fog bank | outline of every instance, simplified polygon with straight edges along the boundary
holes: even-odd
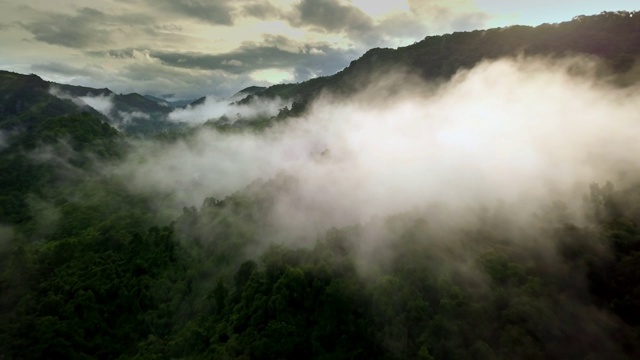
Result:
[[[207,196],[222,198],[246,186],[257,178],[269,179],[280,173],[297,178],[297,184],[278,196],[274,219],[278,226],[317,229],[363,222],[373,218],[434,204],[458,207],[478,206],[500,202],[515,212],[529,213],[553,200],[568,201],[569,207],[580,206],[571,199],[580,199],[590,183],[610,180],[620,183],[634,181],[640,147],[636,137],[640,130],[638,88],[619,89],[593,79],[590,69],[596,65],[581,59],[555,61],[543,59],[505,59],[480,64],[471,70],[461,72],[447,83],[437,86],[419,83],[406,74],[393,74],[374,79],[368,89],[348,98],[337,98],[327,94],[315,102],[306,116],[272,128],[262,133],[221,134],[212,129],[203,129],[190,139],[169,145],[146,143],[115,171],[129,179],[131,191],[170,194],[175,200],[175,206],[199,206]],[[220,112],[206,102],[202,107],[185,111],[200,111],[202,119],[220,116]]]

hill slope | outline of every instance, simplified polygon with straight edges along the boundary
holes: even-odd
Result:
[[[32,121],[36,118],[71,115],[86,112],[128,133],[142,135],[148,135],[174,128],[177,125],[166,120],[167,115],[172,111],[171,107],[163,106],[154,101],[136,93],[128,94],[116,94],[106,88],[99,89],[87,87],[53,83],[44,80],[34,74],[28,75],[19,74],[6,71],[0,71],[0,128],[5,128]]]
[[[255,96],[291,98],[303,105],[323,91],[350,93],[363,86],[362,79],[374,74],[392,69],[402,69],[428,80],[447,79],[462,69],[467,69],[484,60],[516,55],[561,57],[573,55],[592,56],[602,60],[611,72],[621,74],[632,69],[640,57],[640,12],[605,12],[595,16],[577,16],[573,20],[557,24],[544,24],[536,27],[520,26],[463,32],[427,37],[423,40],[412,45],[396,49],[380,48],[371,49],[360,58],[352,62],[348,67],[332,76],[316,78],[302,83],[275,85],[255,93]]]

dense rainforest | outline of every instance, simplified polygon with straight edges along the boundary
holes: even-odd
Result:
[[[605,13],[555,25],[516,27],[434,36],[406,48],[372,50],[336,76],[257,90],[248,97],[288,96],[295,102],[277,115],[231,130],[212,122],[184,131],[180,126],[156,127],[149,122],[134,123],[128,131],[114,128],[114,120],[68,99],[51,96],[47,83],[34,75],[0,73],[0,358],[8,359],[460,359],[631,359],[640,357],[640,181],[637,169],[628,164],[621,182],[617,173],[608,174],[611,182],[587,178],[572,198],[550,199],[534,209],[516,215],[512,209],[528,209],[528,204],[494,201],[457,208],[441,204],[423,204],[362,221],[312,230],[284,227],[275,220],[287,201],[293,201],[304,184],[297,174],[284,171],[237,186],[225,195],[210,194],[193,205],[176,207],[175,194],[132,190],[130,173],[117,170],[122,163],[142,164],[145,151],[183,145],[207,153],[191,143],[203,130],[224,137],[259,136],[298,120],[320,92],[356,93],[364,85],[358,78],[394,67],[438,83],[483,60],[512,56],[561,56],[583,54],[599,58],[601,80],[616,88],[635,87],[636,61],[640,53],[640,15],[636,13]],[[341,156],[334,149],[322,149],[308,160],[321,165]],[[133,112],[135,99],[159,114],[165,111],[137,97],[121,95]]]

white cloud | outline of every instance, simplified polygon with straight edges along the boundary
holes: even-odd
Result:
[[[224,197],[259,178],[268,179],[281,171],[299,180],[278,197],[274,220],[282,230],[290,227],[312,229],[351,224],[433,203],[463,207],[502,201],[516,213],[526,212],[550,200],[582,199],[574,191],[582,192],[590,182],[618,181],[617,174],[625,169],[628,181],[639,164],[636,155],[640,150],[635,134],[640,131],[637,116],[640,110],[638,90],[613,89],[601,84],[596,86],[589,77],[570,76],[568,69],[583,66],[581,62],[559,63],[542,60],[503,60],[482,64],[434,90],[410,76],[392,75],[378,77],[368,90],[349,98],[323,98],[314,105],[307,116],[260,134],[220,134],[212,130],[201,130],[194,139],[169,146],[146,148],[119,171],[127,176],[133,189],[173,194],[181,205],[198,205],[207,196]],[[199,121],[228,112],[228,108],[219,102],[210,100],[198,110],[192,108],[190,116],[200,112]]]
[[[139,111],[129,112],[118,111],[119,118],[121,119],[122,123],[126,124],[130,123],[133,119],[143,119],[148,120],[150,119],[150,115]]]
[[[168,117],[170,121],[182,123],[197,124],[203,123],[209,120],[215,120],[223,116],[227,117],[232,122],[242,119],[251,120],[259,116],[270,117],[278,114],[278,110],[290,104],[278,98],[267,100],[259,98],[242,105],[232,103],[227,99],[220,99],[213,96],[208,96],[202,104],[194,106],[189,106],[183,109],[179,108],[170,113]]]
[[[100,95],[96,96],[86,96],[77,98],[104,115],[109,117],[114,106],[113,101],[113,95]]]

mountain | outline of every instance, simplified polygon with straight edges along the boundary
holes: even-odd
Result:
[[[63,96],[69,95],[87,102],[97,101],[102,107],[100,110],[111,122],[115,126],[126,132],[139,135],[147,135],[176,128],[176,124],[166,120],[167,115],[173,110],[172,107],[165,106],[151,99],[136,93],[126,94],[117,94],[106,88],[102,89],[97,89],[86,87],[62,84],[51,83],[51,86],[59,89]]]
[[[175,106],[174,105],[168,101],[164,99],[150,95],[144,95],[146,98],[155,102],[162,106],[171,107]]]
[[[114,126],[127,133],[145,136],[168,130],[179,128],[177,124],[167,121],[167,116],[174,108],[161,105],[154,101],[136,93],[128,94],[117,94],[106,88],[101,89],[50,82],[46,81],[34,74],[26,75],[4,71],[0,71],[0,129],[31,121],[35,118],[78,114],[85,112]]]
[[[204,104],[207,98],[207,96],[203,96],[195,100],[184,106],[181,106],[184,108],[189,107],[193,107],[198,106]]]
[[[250,86],[239,91],[228,98],[229,103],[239,102],[237,103],[243,103],[243,101],[248,101],[253,95],[261,92],[267,89],[266,87],[256,86]],[[200,105],[204,104],[208,96],[204,96],[192,101],[186,105],[180,107],[184,108],[188,106],[194,107]]]
[[[4,71],[0,71],[0,129],[7,130],[12,127],[22,125],[27,125],[40,117],[59,116],[87,112],[106,121],[106,118],[92,108],[79,106],[70,99],[64,99],[54,96],[49,92],[50,84],[34,74],[29,75],[25,75]]]
[[[267,89],[266,87],[256,86],[250,86],[239,91],[230,97],[231,100],[236,101],[240,101],[245,98],[251,95],[258,93]]]
[[[169,100],[151,95],[143,95],[147,98],[163,106],[171,107],[173,108],[180,107],[184,107],[193,102],[194,100],[190,99],[184,100]]]
[[[276,85],[254,92],[254,96],[272,98],[276,96],[294,100],[303,106],[322,91],[330,91],[338,93],[351,93],[366,85],[362,80],[376,73],[383,73],[392,69],[401,69],[429,81],[446,80],[462,69],[469,69],[481,61],[510,56],[541,56],[558,57],[575,55],[595,57],[602,60],[610,72],[616,74],[625,74],[635,66],[640,58],[640,12],[604,12],[598,15],[588,16],[578,16],[570,21],[557,24],[543,24],[535,27],[527,26],[515,26],[431,36],[411,45],[395,49],[383,48],[371,49],[360,58],[351,62],[345,69],[331,76],[315,78],[301,83]],[[622,82],[637,81],[637,78],[621,80]]]

